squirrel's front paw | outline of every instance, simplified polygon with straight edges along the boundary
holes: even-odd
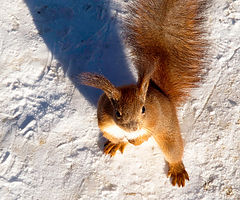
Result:
[[[176,184],[177,183],[179,187],[184,187],[185,185],[185,179],[188,180],[189,180],[189,177],[182,162],[178,162],[180,163],[176,163],[170,164],[169,162],[169,167],[168,176],[169,178],[169,175],[172,180],[172,185],[175,186]]]
[[[109,141],[108,140],[104,146],[104,152],[105,154],[109,154],[111,157],[115,155],[118,149],[122,154],[124,150],[127,144],[128,143],[113,143]]]

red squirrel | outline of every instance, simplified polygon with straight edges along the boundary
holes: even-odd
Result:
[[[168,175],[171,179],[172,185],[184,186],[189,177],[182,161],[184,147],[176,111],[177,107],[184,103],[189,95],[189,89],[195,87],[200,80],[201,70],[204,64],[204,59],[206,52],[207,43],[202,29],[205,19],[203,13],[205,11],[207,2],[204,0],[136,0],[128,4],[128,14],[126,18],[124,24],[125,41],[130,50],[133,63],[137,70],[138,80],[136,84],[119,87],[115,87],[111,82],[101,75],[89,73],[83,73],[79,75],[81,83],[90,86],[101,89],[105,93],[99,98],[97,111],[98,125],[101,130],[104,137],[108,140],[104,148],[104,153],[114,157],[118,149],[122,154],[127,144],[139,145],[146,141],[152,136],[158,144],[162,151],[169,167]]]

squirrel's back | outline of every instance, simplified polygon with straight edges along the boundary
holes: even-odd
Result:
[[[130,47],[134,63],[138,71],[139,76],[147,71],[154,71],[150,78],[176,105],[182,102],[188,94],[188,89],[196,86],[196,83],[199,81],[201,68],[203,64],[203,58],[205,54],[205,49],[207,43],[203,36],[204,36],[204,32],[202,29],[202,25],[204,21],[203,11],[206,6],[206,0],[133,0],[128,8],[129,14],[126,20],[125,31],[126,42]]]

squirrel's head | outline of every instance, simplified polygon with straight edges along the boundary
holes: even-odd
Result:
[[[98,88],[103,90],[111,103],[113,107],[113,111],[112,115],[115,122],[118,126],[128,132],[136,131],[142,128],[146,110],[145,105],[145,101],[147,93],[149,82],[149,78],[141,78],[136,85],[125,86],[117,88],[108,80],[104,77],[100,75],[89,73],[81,73],[80,78],[82,84]]]
[[[113,99],[109,98],[113,107],[113,117],[116,124],[124,130],[129,132],[136,131],[142,128],[142,124],[144,120],[146,110],[145,105],[145,100],[146,92],[143,96],[142,90],[135,85],[131,85],[129,86],[121,87],[117,89],[119,92],[119,98],[115,99]]]

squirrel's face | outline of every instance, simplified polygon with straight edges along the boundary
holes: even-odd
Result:
[[[113,108],[112,111],[113,118],[116,124],[121,128],[128,132],[133,132],[142,129],[144,119],[146,110],[145,105],[145,101],[148,88],[151,71],[142,74],[139,79],[137,85],[133,85],[117,88],[107,79],[101,75],[89,73],[82,73],[79,78],[80,78],[82,84],[88,85],[94,87],[99,88],[103,90],[110,101]]]
[[[131,132],[136,131],[142,129],[143,123],[145,116],[146,109],[144,103],[145,105],[145,99],[141,98],[139,87],[135,86],[129,87],[130,86],[127,87],[119,88],[120,93],[120,97],[112,102],[113,108],[113,116],[116,124],[121,128],[128,132]]]

